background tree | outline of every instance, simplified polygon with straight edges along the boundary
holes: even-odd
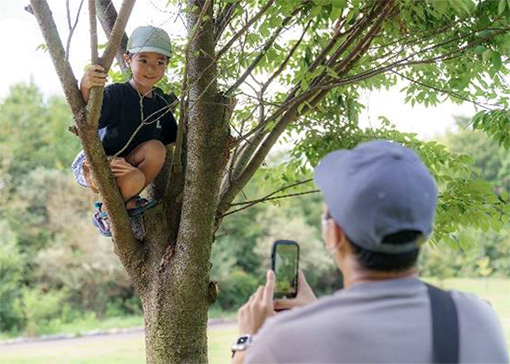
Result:
[[[392,139],[412,147],[424,158],[442,187],[435,238],[455,244],[454,232],[463,225],[480,226],[488,221],[508,219],[508,202],[498,198],[487,184],[471,178],[468,157],[452,155],[435,143],[421,143],[412,135],[398,133],[387,124],[380,130],[361,130],[357,125],[357,115],[361,107],[357,100],[361,90],[394,86],[400,78],[409,82],[405,90],[408,101],[433,105],[445,99],[474,102],[483,109],[476,124],[486,128],[504,145],[508,144],[505,73],[510,40],[508,36],[510,7],[506,1],[480,1],[475,4],[472,0],[418,2],[402,0],[361,1],[357,0],[315,1],[233,1],[191,0],[179,4],[187,22],[188,35],[181,48],[182,54],[179,111],[180,127],[176,146],[165,170],[151,187],[149,193],[163,202],[135,222],[135,234],[108,166],[106,156],[97,135],[97,125],[102,95],[100,88],[94,89],[86,107],[47,3],[43,0],[31,0],[30,10],[36,17],[74,117],[77,131],[97,181],[112,224],[114,249],[141,297],[145,317],[147,362],[206,362],[206,322],[208,305],[216,299],[217,287],[209,278],[211,249],[215,233],[226,215],[265,199],[233,201],[263,164],[271,149],[283,134],[292,137],[296,146],[283,176],[290,182],[265,198],[280,197],[294,187],[304,188],[310,169],[324,153],[339,147],[351,147],[361,141],[376,138]],[[92,51],[91,60],[109,69],[124,37],[124,29],[135,0],[124,0],[117,17],[109,1],[89,0]],[[102,57],[97,56],[96,4],[102,23],[115,24],[105,28],[109,39]]]

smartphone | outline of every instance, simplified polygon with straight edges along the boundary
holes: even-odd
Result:
[[[298,282],[299,246],[295,241],[285,240],[278,240],[273,243],[271,257],[271,265],[272,269],[275,273],[275,283],[274,298],[293,298],[297,296]]]

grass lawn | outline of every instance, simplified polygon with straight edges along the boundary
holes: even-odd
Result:
[[[6,347],[0,346],[0,363],[5,364],[131,364],[145,364],[145,346],[142,333],[110,337],[106,336],[85,338],[78,340],[64,340],[11,345]],[[237,327],[230,325],[230,327],[221,329],[213,328],[209,331],[209,361],[213,364],[229,363],[231,355],[230,348],[231,343],[237,336]]]
[[[501,323],[504,331],[508,349],[510,353],[510,279],[498,279],[494,278],[488,279],[479,279],[457,278],[447,279],[441,282],[436,279],[431,279],[423,278],[428,282],[446,289],[454,289],[462,291],[474,293],[490,302],[493,307],[498,314]]]
[[[112,364],[118,363],[127,364],[145,364],[144,342],[141,334],[137,335],[112,336],[110,340],[108,336],[86,338],[77,342],[73,340],[67,340],[17,345],[5,347],[0,346],[0,363],[5,364]],[[456,289],[475,293],[491,302],[494,308],[498,313],[505,332],[506,339],[510,350],[510,279],[490,279],[486,281],[482,279],[448,279],[442,282],[432,279],[426,279],[427,281],[448,289]],[[237,335],[237,330],[235,326],[217,326],[209,329],[209,355],[210,363],[215,364],[230,363],[230,345]]]

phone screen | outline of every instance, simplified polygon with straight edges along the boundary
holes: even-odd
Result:
[[[275,273],[275,285],[274,298],[292,298],[296,296],[297,292],[298,265],[299,257],[299,248],[298,244],[292,241],[278,241],[274,243],[272,258],[272,267]]]

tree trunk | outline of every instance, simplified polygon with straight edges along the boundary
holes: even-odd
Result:
[[[166,246],[165,251],[155,255],[155,259],[145,259],[145,265],[149,274],[146,286],[140,290],[144,311],[146,334],[146,347],[147,363],[207,363],[207,320],[208,308],[214,300],[215,286],[209,281],[210,259],[221,178],[226,160],[225,152],[229,133],[226,121],[226,109],[224,99],[217,91],[211,1],[196,1],[196,11],[190,14],[188,21],[192,39],[189,51],[188,78],[189,89],[183,90],[188,96],[187,124],[179,126],[186,129],[185,180],[179,221],[167,221],[166,233],[161,232],[156,240],[148,243],[154,247]],[[177,241],[171,237],[178,226]],[[180,187],[169,185],[167,194],[171,194],[173,188]],[[171,200],[168,208],[179,206]],[[204,6],[208,8],[201,13]],[[198,21],[199,27],[194,30]],[[149,213],[145,219],[151,218]]]

